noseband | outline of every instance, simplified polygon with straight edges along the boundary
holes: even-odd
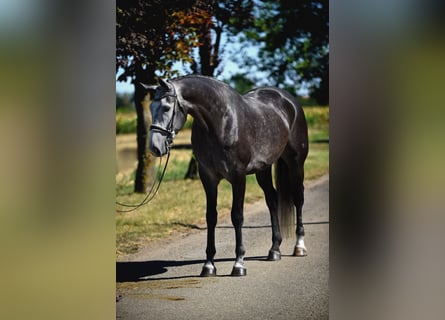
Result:
[[[158,132],[165,134],[166,134],[168,144],[170,145],[175,137],[176,134],[174,128],[174,120],[175,118],[178,101],[176,91],[173,85],[172,84],[173,90],[173,94],[171,93],[167,93],[163,95],[159,98],[159,101],[166,97],[170,96],[175,98],[172,117],[166,128],[156,125],[151,124],[150,129],[151,131]]]

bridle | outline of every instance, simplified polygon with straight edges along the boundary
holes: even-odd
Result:
[[[154,100],[159,101],[166,97],[170,96],[175,98],[174,102],[173,109],[172,117],[166,128],[160,127],[162,126],[152,124],[150,127],[150,130],[155,132],[159,132],[166,135],[167,136],[168,148],[174,140],[176,133],[174,129],[174,122],[176,114],[178,102],[178,99],[175,88],[172,84],[173,92],[173,93],[168,92],[164,94],[159,98]],[[169,148],[167,149],[170,150]]]
[[[168,149],[167,158],[164,167],[161,173],[161,166],[162,156],[160,159],[160,163],[158,167],[158,173],[155,175],[160,177],[155,188],[156,180],[155,178],[149,191],[146,195],[144,199],[138,204],[127,204],[121,203],[116,201],[116,205],[117,204],[124,207],[131,208],[124,210],[116,210],[119,212],[130,212],[135,210],[146,204],[152,200],[157,193],[160,187],[162,181],[169,161],[170,155],[170,146],[176,134],[174,128],[174,122],[176,114],[177,107],[179,104],[175,88],[172,84],[173,93],[168,92],[163,95],[160,98],[154,99],[159,101],[166,97],[170,96],[175,98],[173,109],[172,117],[166,128],[156,125],[151,124],[150,129],[152,131],[159,132],[167,135]]]

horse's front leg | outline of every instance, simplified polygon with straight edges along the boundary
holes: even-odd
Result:
[[[210,176],[200,165],[199,170],[200,177],[205,190],[206,196],[206,212],[207,234],[206,261],[202,269],[200,276],[205,277],[212,276],[216,276],[216,268],[214,264],[214,257],[216,253],[215,240],[215,229],[217,222],[217,187],[220,180],[213,178],[211,174]]]
[[[241,175],[232,181],[232,193],[233,199],[231,215],[231,219],[235,230],[236,246],[236,259],[231,275],[234,276],[246,276],[246,268],[244,264],[244,260],[245,250],[242,239],[243,213],[244,200],[246,183],[246,179],[245,175]]]

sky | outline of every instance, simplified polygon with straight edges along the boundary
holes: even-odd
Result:
[[[218,77],[220,80],[229,78],[240,71],[240,69],[236,64],[231,61],[225,61],[225,65],[222,74]],[[122,82],[116,81],[116,92],[119,93],[133,93],[134,89],[134,85],[130,83],[132,82],[128,78],[127,82]],[[173,68],[177,70],[181,70],[182,68],[181,63],[175,63],[174,67]],[[119,75],[119,72],[116,76],[116,79]]]
[[[234,74],[242,72],[247,72],[251,73],[252,70],[248,70],[244,67],[238,65],[235,61],[243,57],[256,57],[258,51],[258,47],[252,46],[247,46],[242,47],[237,41],[236,36],[230,43],[227,39],[223,34],[222,41],[222,45],[221,47],[223,51],[222,57],[222,61],[220,65],[223,69],[222,73],[217,78],[221,80],[230,78]],[[133,93],[134,87],[128,79],[127,82],[120,82],[116,81],[116,93]],[[175,63],[173,68],[180,71],[181,75],[185,75],[185,72],[183,68],[181,63]],[[257,77],[260,72],[256,72]],[[116,79],[119,75],[119,72],[116,76]]]

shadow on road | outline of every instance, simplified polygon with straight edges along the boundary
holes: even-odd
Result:
[[[172,260],[168,261],[164,260],[155,260],[151,261],[129,262],[116,262],[116,282],[126,282],[147,281],[146,277],[152,276],[164,273],[168,271],[167,267],[178,267],[186,265],[200,264],[204,263],[204,260],[192,260],[178,261]]]
[[[182,261],[172,260],[155,260],[151,261],[127,262],[116,262],[116,282],[132,282],[156,280],[167,280],[197,277],[198,275],[179,276],[162,278],[157,277],[151,279],[148,277],[166,273],[169,267],[178,267],[197,264],[199,265],[204,264],[205,260],[186,260]],[[267,256],[258,256],[256,257],[246,257],[245,261],[267,261]],[[234,261],[234,258],[222,258],[220,259],[215,259],[215,263],[222,262],[227,262]]]
[[[269,224],[267,225],[245,225],[241,228],[246,229],[254,229],[271,228],[271,225]],[[329,221],[314,221],[310,222],[305,222],[302,224],[307,225],[312,225],[325,224],[329,224]],[[219,225],[221,226],[216,226],[217,229],[233,229],[233,226],[231,225]],[[202,228],[205,229],[207,228]]]

